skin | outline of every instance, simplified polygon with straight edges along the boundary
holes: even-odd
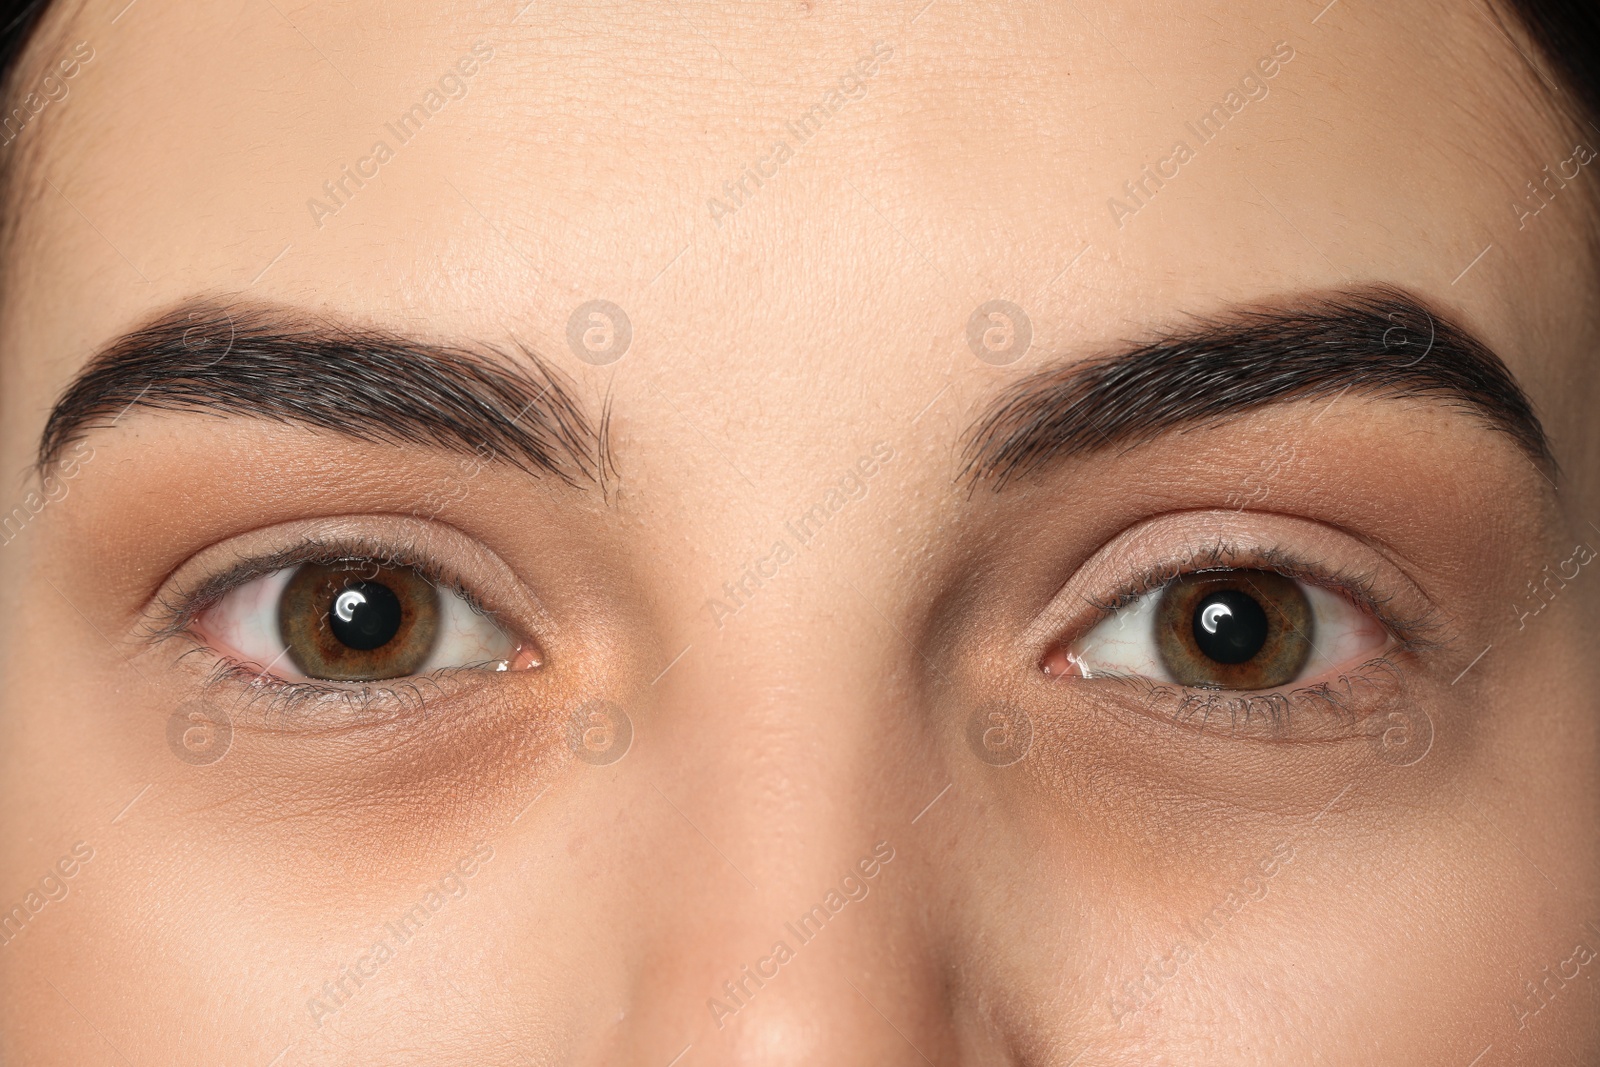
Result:
[[[1526,989],[1600,944],[1599,582],[1587,570],[1522,627],[1527,584],[1600,536],[1591,173],[1520,229],[1512,203],[1576,142],[1484,11],[1410,5],[1070,5],[1048,11],[955,3],[850,11],[824,3],[670,7],[375,4],[174,7],[151,0],[53,12],[21,76],[88,40],[96,55],[26,134],[0,330],[0,460],[19,501],[48,408],[100,345],[194,294],[245,295],[434,340],[531,345],[565,373],[593,411],[609,397],[619,478],[606,496],[488,465],[437,518],[499,563],[456,564],[503,597],[549,664],[443,689],[424,717],[269,732],[234,694],[239,729],[224,759],[199,767],[174,759],[166,723],[206,682],[182,641],[149,641],[148,611],[172,581],[286,526],[406,513],[425,488],[462,479],[459,457],[255,421],[136,411],[87,439],[94,457],[0,558],[0,903],[9,908],[81,840],[94,854],[0,957],[0,1059],[22,1064],[827,1063],[1575,1064],[1600,1056],[1600,958],[1538,1002]],[[1058,467],[997,493],[955,482],[964,431],[1009,381],[1228,306],[1375,282],[1407,286],[1499,351],[1540,411],[1562,470],[1558,491],[1504,437],[1439,404],[1361,399],[1289,404]],[[1378,575],[1435,628],[1357,710],[1427,717],[1433,744],[1410,765],[1378,758],[1364,735],[1315,744],[1176,726],[1133,687],[1045,677],[1038,664],[1122,575],[1199,539],[1282,441],[1294,451],[1235,522],[1307,557]],[[304,202],[480,39],[495,57],[349,204],[317,226]],[[1120,228],[1105,203],[1280,40],[1296,51],[1257,99]],[[880,39],[894,49],[866,90],[720,226],[705,203]],[[893,458],[749,604],[718,622],[709,602],[881,441]],[[318,1020],[307,1003],[481,842],[491,859],[343,1005]],[[998,297],[1024,305],[1035,329],[1029,355],[999,368],[973,358],[964,333],[973,307]],[[566,348],[571,309],[598,296],[626,309],[635,339],[620,362],[593,368]],[[625,757],[594,766],[565,744],[568,708],[601,697],[625,708],[635,734]],[[1002,768],[974,758],[965,725],[994,700],[1025,711],[1035,731],[1026,759]],[[785,930],[883,841],[893,856],[810,944]],[[734,1015],[706,1004],[783,939],[795,955]],[[1101,548],[1157,519],[1167,532],[1108,557]],[[1189,932],[1218,906],[1228,913],[1202,945]]]

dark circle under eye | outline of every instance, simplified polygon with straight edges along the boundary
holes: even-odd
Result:
[[[442,615],[438,588],[410,567],[378,565],[375,561],[352,560],[329,564],[304,564],[288,580],[279,603],[279,630],[290,657],[299,670],[310,678],[345,681],[373,681],[415,674],[429,658],[437,639]]]
[[[1163,664],[1178,684],[1206,688],[1257,690],[1287,685],[1296,680],[1312,652],[1313,618],[1308,598],[1298,582],[1274,572],[1242,569],[1188,574],[1170,583],[1163,591],[1155,613],[1156,642]]]

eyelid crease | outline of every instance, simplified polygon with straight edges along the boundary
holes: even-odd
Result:
[[[175,662],[201,656],[203,674],[190,683],[202,698],[213,699],[231,708],[239,728],[320,738],[416,725],[431,718],[439,701],[452,702],[521,672],[485,671],[480,664],[455,664],[409,677],[360,682],[283,678],[268,674],[266,667],[214,646],[194,629],[199,617],[233,591],[272,572],[309,563],[328,563],[352,560],[412,568],[443,590],[454,593],[537,655],[537,666],[549,665],[544,636],[555,631],[554,621],[497,555],[468,535],[439,522],[386,515],[339,516],[308,528],[304,522],[285,523],[233,537],[194,554],[169,575],[143,612],[146,623],[137,636],[152,648],[174,639],[187,643]],[[482,582],[469,579],[472,568],[450,561],[450,546],[481,555]],[[506,609],[480,595],[479,584],[494,584],[496,568],[504,568]],[[299,528],[264,551],[253,552],[239,540],[268,538],[284,527]],[[203,577],[186,581],[184,572],[226,552]]]
[[[370,561],[410,567],[444,591],[451,592],[537,654],[542,665],[549,662],[549,640],[561,631],[555,618],[504,559],[473,536],[443,521],[386,513],[372,513],[283,522],[226,538],[194,553],[166,575],[141,609],[132,636],[150,646],[188,633],[200,615],[234,589],[276,570],[309,562]]]
[[[160,601],[165,620],[149,634],[158,639],[185,632],[197,617],[231,591],[255,579],[282,569],[309,564],[330,564],[344,562],[375,562],[412,569],[439,588],[457,594],[476,611],[492,619],[498,619],[499,615],[485,606],[477,595],[448,567],[412,544],[401,547],[355,537],[322,540],[307,535],[304,540],[265,556],[243,557],[234,567],[211,576],[192,588],[175,591]]]
[[[1215,569],[1265,569],[1296,578],[1339,595],[1417,649],[1446,648],[1457,639],[1450,621],[1402,564],[1387,551],[1357,533],[1314,519],[1281,512],[1249,512],[1203,508],[1150,515],[1096,545],[1072,566],[1038,614],[1026,626],[1019,637],[1040,663],[1054,650],[1070,644],[1121,607],[1184,574]]]
[[[1138,575],[1106,600],[1085,596],[1084,601],[1098,611],[1097,624],[1147,594],[1153,593],[1182,577],[1193,574],[1255,569],[1269,571],[1338,593],[1389,629],[1401,641],[1420,648],[1433,647],[1428,637],[1438,630],[1433,607],[1419,616],[1405,615],[1390,608],[1393,598],[1377,591],[1375,576],[1369,572],[1347,572],[1305,563],[1285,548],[1240,548],[1220,538],[1205,553],[1205,565],[1187,565],[1198,559],[1160,564]]]

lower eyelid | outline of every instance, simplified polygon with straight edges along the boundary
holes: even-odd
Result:
[[[399,678],[342,683],[309,676],[299,670],[279,628],[279,607],[284,591],[299,567],[292,564],[244,582],[222,593],[212,604],[200,612],[188,628],[195,641],[222,660],[255,676],[256,682],[311,683],[335,690],[399,683]],[[505,669],[523,669],[539,665],[541,659],[534,647],[510,634],[492,616],[480,611],[460,592],[434,582],[439,597],[440,629],[427,659],[410,676],[418,678],[459,667],[498,663]],[[486,628],[494,631],[487,639],[483,632]],[[246,650],[258,650],[259,654],[251,655]]]
[[[350,736],[382,741],[395,731],[443,721],[466,722],[502,710],[508,693],[545,690],[548,644],[559,629],[532,586],[491,547],[458,526],[414,516],[372,513],[336,515],[274,524],[222,538],[194,552],[145,595],[134,634],[192,698],[226,713],[241,732],[300,738]],[[436,586],[453,612],[456,597],[462,598],[460,618],[468,623],[486,619],[509,638],[512,653],[503,672],[488,668],[499,662],[481,657],[487,644],[455,642],[453,659],[443,632],[430,653],[408,676],[369,681],[308,678],[288,656],[275,609],[293,573],[304,564],[369,559],[412,569]],[[216,610],[231,597],[240,610]],[[248,604],[238,595],[249,587]]]
[[[350,683],[310,679],[265,681],[256,668],[223,659],[215,664],[207,683],[208,699],[228,712],[235,727],[260,733],[299,736],[387,730],[398,725],[409,728],[425,723],[459,699],[476,691],[459,676],[467,672],[444,669],[425,675],[374,683]],[[506,677],[492,672],[472,671],[480,682]]]
[[[1107,678],[1098,700],[1110,700],[1156,722],[1202,734],[1223,734],[1232,739],[1271,742],[1345,742],[1370,740],[1370,724],[1381,720],[1386,711],[1404,704],[1406,688],[1394,664],[1385,655],[1355,665],[1316,684],[1289,689],[1247,692],[1194,689],[1132,677]]]
[[[1177,685],[1154,646],[1154,628],[1164,586],[1156,585],[1094,624],[1075,641],[1055,643],[1039,664],[1042,672],[1055,678],[1072,674],[1087,680],[1097,677],[1139,678],[1162,685]],[[1314,623],[1311,655],[1294,681],[1271,691],[1278,692],[1315,685],[1334,673],[1380,654],[1398,641],[1387,627],[1344,595],[1305,579],[1295,580],[1310,603]]]

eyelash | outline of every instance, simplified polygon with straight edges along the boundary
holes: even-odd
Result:
[[[474,610],[494,620],[498,618],[457,574],[413,547],[387,544],[357,536],[332,540],[308,540],[267,555],[249,559],[161,600],[146,637],[153,643],[171,639],[187,639],[192,645],[179,659],[198,654],[212,656],[215,661],[203,687],[205,691],[224,686],[243,687],[247,695],[245,706],[260,713],[265,722],[319,705],[318,712],[352,714],[360,720],[405,721],[427,713],[431,697],[423,691],[431,688],[445,694],[449,679],[473,668],[449,667],[422,676],[373,684],[340,684],[321,681],[277,679],[206,646],[193,627],[198,618],[230,592],[251,581],[283,569],[309,564],[362,563],[376,562],[410,568],[443,590],[459,595]]]
[[[1219,539],[1208,548],[1181,561],[1172,561],[1149,568],[1128,582],[1111,597],[1103,600],[1089,599],[1088,603],[1099,613],[1095,620],[1085,626],[1086,630],[1137,599],[1189,574],[1242,569],[1262,569],[1319,586],[1342,595],[1390,629],[1401,641],[1422,640],[1436,628],[1430,613],[1419,617],[1404,616],[1388,607],[1391,599],[1379,594],[1372,576],[1309,564],[1283,549],[1240,546]]]
[[[1404,643],[1341,674],[1337,679],[1286,691],[1259,693],[1230,693],[1190,688],[1130,677],[1106,679],[1135,690],[1149,712],[1178,726],[1194,726],[1197,716],[1199,732],[1205,732],[1214,719],[1226,715],[1231,731],[1241,733],[1241,721],[1246,730],[1254,721],[1265,720],[1272,737],[1282,737],[1292,726],[1299,727],[1299,714],[1317,707],[1336,716],[1338,726],[1348,729],[1365,717],[1355,705],[1357,686],[1376,689],[1380,698],[1391,695],[1401,667],[1392,657],[1409,649]]]
[[[413,548],[387,545],[357,537],[328,541],[307,541],[266,556],[249,559],[161,602],[150,636],[154,641],[185,636],[195,645],[183,655],[208,654],[217,659],[204,688],[241,684],[249,694],[248,707],[257,708],[265,698],[264,717],[287,716],[315,704],[367,718],[381,710],[381,718],[399,720],[426,713],[430,698],[424,689],[445,690],[447,679],[466,668],[446,668],[421,677],[381,685],[343,686],[324,682],[275,680],[204,645],[192,629],[195,620],[234,588],[278,570],[308,564],[381,561],[415,569],[422,577],[463,598],[472,608],[493,619],[497,616],[457,576]],[[1140,690],[1148,705],[1175,705],[1161,714],[1182,725],[1203,713],[1202,731],[1218,711],[1226,712],[1235,730],[1242,715],[1247,726],[1258,710],[1279,730],[1300,705],[1314,701],[1353,717],[1349,704],[1357,684],[1376,684],[1374,675],[1398,673],[1393,656],[1434,649],[1432,612],[1416,617],[1402,616],[1390,609],[1369,575],[1345,573],[1304,563],[1282,549],[1244,548],[1219,540],[1202,552],[1145,570],[1108,599],[1088,601],[1096,614],[1080,627],[1085,633],[1122,608],[1187,574],[1252,567],[1266,569],[1340,593],[1389,629],[1399,641],[1392,649],[1333,680],[1285,692],[1230,694],[1132,678],[1113,679]]]
[[[1380,688],[1397,681],[1401,668],[1397,658],[1440,648],[1433,608],[1413,616],[1395,611],[1391,598],[1380,595],[1373,576],[1310,564],[1283,549],[1240,546],[1220,539],[1202,551],[1152,567],[1131,579],[1110,598],[1086,600],[1096,614],[1073,629],[1085,634],[1124,607],[1188,574],[1253,568],[1267,570],[1339,593],[1388,629],[1397,642],[1380,655],[1346,671],[1337,678],[1286,691],[1239,693],[1190,687],[1129,676],[1105,676],[1102,680],[1135,690],[1148,711],[1177,725],[1192,725],[1196,715],[1202,715],[1200,729],[1203,733],[1214,716],[1224,712],[1236,732],[1242,718],[1246,727],[1260,714],[1277,734],[1285,730],[1294,714],[1312,703],[1337,712],[1342,725],[1351,725],[1361,717],[1354,705],[1357,686]],[[1054,645],[1066,644],[1070,638],[1058,638]]]

